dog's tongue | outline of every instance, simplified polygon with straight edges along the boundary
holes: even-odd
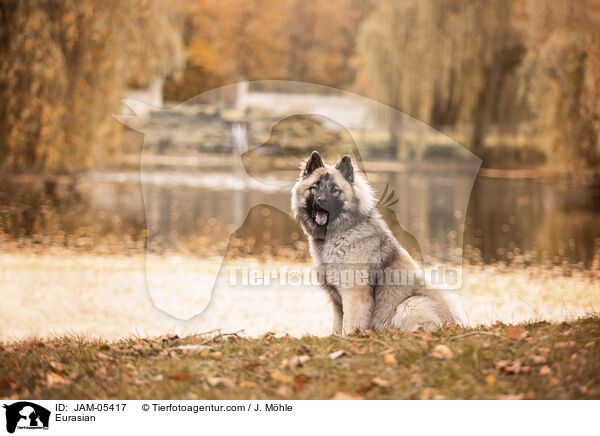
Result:
[[[323,225],[327,224],[328,218],[328,213],[324,211],[317,211],[315,217],[315,222],[319,225],[323,226]]]

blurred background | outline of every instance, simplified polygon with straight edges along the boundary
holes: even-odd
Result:
[[[210,257],[227,244],[229,258],[252,257],[264,261],[309,261],[305,237],[290,219],[273,219],[271,208],[250,208],[265,193],[287,205],[290,192],[275,185],[267,191],[248,174],[236,172],[233,161],[267,140],[256,165],[262,176],[289,181],[298,176],[292,171],[275,171],[280,158],[295,169],[316,144],[328,144],[341,153],[360,136],[362,159],[379,196],[389,184],[401,201],[392,208],[408,232],[420,235],[428,251],[439,255],[458,248],[468,264],[479,266],[557,269],[561,274],[597,278],[600,270],[600,0],[561,1],[533,0],[332,0],[324,3],[311,0],[130,0],[1,0],[0,7],[0,245],[4,268],[29,270],[31,255],[142,256],[147,248],[156,254]],[[456,142],[483,160],[466,214],[453,204],[471,183]],[[347,92],[364,95],[410,116],[365,118],[360,105],[349,104]],[[148,241],[141,182],[149,184],[147,194],[157,199],[155,213],[169,237]],[[342,130],[309,116],[324,107],[334,107],[345,122]],[[436,130],[419,130],[408,124],[412,116]],[[137,115],[125,128],[113,114]],[[464,221],[464,239],[456,232],[456,220]],[[308,115],[279,122],[283,117],[300,113]],[[140,180],[140,160],[143,146],[145,159]],[[315,88],[290,81],[324,85]]]

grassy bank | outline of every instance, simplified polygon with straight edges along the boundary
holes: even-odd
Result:
[[[409,334],[392,331],[340,337],[275,337],[268,334],[256,339],[243,338],[242,334],[208,334],[181,338],[174,336],[152,339],[131,339],[110,343],[73,338],[7,343],[0,345],[0,398],[67,399],[151,398],[156,399],[319,399],[342,398],[391,399],[491,399],[504,398],[549,399],[600,399],[600,318],[592,317],[568,323],[540,323],[518,326],[498,325],[480,330],[449,328],[430,334],[420,332]]]

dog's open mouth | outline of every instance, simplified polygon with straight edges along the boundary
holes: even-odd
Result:
[[[321,226],[325,226],[328,223],[329,215],[328,211],[319,208],[313,210],[313,218],[317,225]]]

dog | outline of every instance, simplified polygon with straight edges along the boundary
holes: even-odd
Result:
[[[376,208],[373,189],[353,166],[350,156],[346,155],[333,166],[325,165],[320,155],[316,150],[302,167],[299,179],[292,189],[291,206],[294,217],[299,223],[309,240],[310,251],[320,284],[328,293],[333,306],[335,333],[349,334],[358,330],[396,328],[406,331],[413,331],[421,328],[429,332],[447,324],[459,323],[443,294],[426,288],[422,270],[405,249],[401,247]]]

